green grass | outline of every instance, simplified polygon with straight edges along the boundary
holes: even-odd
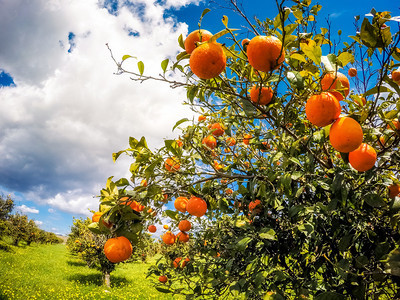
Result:
[[[102,277],[100,272],[89,268],[81,261],[75,257],[70,255],[63,244],[57,245],[35,245],[23,248],[14,248],[14,253],[0,251],[0,299],[79,299],[177,299],[177,296],[160,293],[153,286],[156,278],[146,278],[147,269],[151,264],[136,263],[122,264],[118,265],[115,271],[111,273],[111,289],[102,285]]]

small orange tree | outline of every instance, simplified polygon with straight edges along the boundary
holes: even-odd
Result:
[[[182,51],[171,66],[166,59],[160,64],[164,73],[157,77],[145,75],[143,62],[138,62],[138,71],[125,70],[122,63],[131,56],[125,55],[121,62],[114,59],[120,73],[129,74],[134,81],[156,80],[187,89],[187,103],[200,115],[199,120],[182,119],[172,128],[179,130],[180,140],[165,140],[165,146],[155,151],[149,148],[144,138],[129,138],[129,148],[113,154],[114,161],[122,154],[132,156],[131,179],[108,180],[100,196],[100,207],[104,220],[115,224],[110,229],[100,225],[99,232],[126,236],[134,242],[141,230],[156,221],[161,213],[170,218],[173,225],[163,237],[166,242],[164,256],[149,272],[162,278],[156,287],[161,291],[214,298],[231,294],[252,299],[391,299],[400,298],[399,245],[400,199],[391,191],[397,191],[399,166],[398,143],[400,139],[398,98],[400,93],[397,71],[400,61],[398,17],[392,18],[390,13],[371,11],[372,18],[356,19],[356,32],[342,46],[331,41],[329,28],[317,28],[316,23],[321,5],[302,0],[277,2],[278,14],[274,19],[257,20],[253,25],[231,0],[233,6],[250,26],[254,38],[242,41],[239,34],[228,26],[228,17],[222,17],[222,31],[198,43],[191,53]],[[191,221],[188,243],[178,241],[176,228],[182,219]],[[180,201],[179,210],[163,210],[165,202],[173,203],[178,196],[197,200]],[[345,75],[351,67],[358,72],[350,81]],[[368,150],[352,154],[362,143],[368,144]],[[349,156],[356,157],[358,171],[349,164]],[[168,71],[183,76],[182,80],[171,80]],[[184,38],[178,37],[179,45],[185,50]],[[220,123],[218,134],[212,129],[215,123]],[[216,41],[228,36],[224,45]],[[147,185],[139,184],[145,178]],[[330,107],[328,116],[325,103]]]

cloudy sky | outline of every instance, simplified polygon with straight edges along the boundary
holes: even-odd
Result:
[[[168,85],[156,82],[134,83],[126,76],[113,75],[116,69],[105,44],[108,43],[117,59],[128,53],[145,62],[145,74],[157,74],[161,71],[160,62],[166,58],[173,58],[180,51],[177,41],[178,36],[196,29],[199,16],[208,3],[200,0],[68,0],[0,0],[0,193],[11,194],[17,205],[17,210],[37,221],[43,229],[60,233],[68,233],[73,216],[90,216],[89,209],[97,209],[98,201],[95,197],[104,185],[107,177],[113,175],[118,178],[128,175],[130,161],[125,158],[113,164],[111,154],[127,147],[129,136],[137,137],[146,136],[150,146],[154,148],[161,146],[164,138],[173,138],[177,135],[171,130],[177,119],[193,115],[187,108],[181,105],[186,95],[184,90],[170,89]],[[354,1],[364,4],[346,9],[345,0],[335,1],[318,1],[326,4],[333,22],[340,20],[338,29],[350,29],[354,15],[368,13],[371,7],[393,11],[399,15],[399,8],[390,0],[379,1],[379,8],[376,1]],[[256,13],[260,19],[273,18],[276,14],[275,1],[245,1],[246,12],[251,16]],[[202,21],[216,32],[223,29],[220,17],[230,11],[214,10]],[[131,68],[135,69],[136,60],[131,59]]]

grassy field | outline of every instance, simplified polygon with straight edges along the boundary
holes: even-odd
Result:
[[[76,257],[69,255],[64,244],[56,245],[36,245],[24,248],[14,248],[14,253],[0,251],[0,299],[64,299],[178,299],[178,297],[160,293],[152,286],[155,279],[146,278],[147,270],[150,264],[135,263],[118,265],[115,271],[111,273],[111,288],[105,288],[102,284],[102,280],[100,272],[89,268]]]

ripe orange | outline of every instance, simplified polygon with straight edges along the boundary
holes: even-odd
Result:
[[[241,46],[245,48],[246,46],[247,48],[248,43],[249,45],[250,39],[246,38],[244,39],[243,39],[241,43],[243,45]]]
[[[243,143],[246,145],[249,145],[250,141],[250,140],[252,137],[253,136],[249,134],[245,134],[243,139]]]
[[[194,50],[191,55],[189,62],[190,68],[195,75],[202,79],[209,79],[213,78],[217,76],[225,70],[226,64],[226,56],[223,49],[222,45],[216,42],[208,43],[208,42],[201,45]]]
[[[176,236],[177,241],[185,243],[189,241],[189,235],[187,233],[180,231],[182,232],[179,232]]]
[[[394,198],[398,195],[400,194],[400,185],[398,184],[391,184],[393,185],[389,186],[389,197],[393,199]]]
[[[213,164],[214,168],[218,171],[223,168],[223,165],[221,164],[216,160],[214,160]]]
[[[182,147],[183,146],[183,142],[179,139],[177,139],[176,142],[178,146],[178,147]]]
[[[353,68],[350,68],[348,71],[348,75],[351,77],[353,77],[357,76],[357,69]]]
[[[392,126],[396,129],[394,130],[400,130],[400,123],[397,119],[393,119],[395,120],[392,120],[392,124],[395,126]],[[393,128],[389,125],[387,125],[387,129],[391,129]]]
[[[165,203],[169,202],[168,201],[168,194],[164,193],[162,196],[162,200],[161,201]]]
[[[181,220],[178,225],[179,230],[183,231],[185,232],[190,230],[192,226],[191,225],[190,221],[186,220]]]
[[[226,142],[228,145],[229,146],[234,146],[236,144],[236,140],[232,137],[228,137],[226,140]]]
[[[187,205],[189,200],[185,197],[179,197],[175,199],[174,205],[175,209],[183,213],[185,213],[187,209]]]
[[[141,182],[141,186],[146,187],[147,187],[148,183],[147,185],[147,180],[145,179],[144,178]]]
[[[92,222],[99,222],[99,220],[103,213],[101,212],[95,212],[92,217]]]
[[[215,149],[217,145],[217,142],[214,136],[210,135],[208,136],[204,138],[203,137],[202,144],[206,146],[210,149]]]
[[[330,142],[333,148],[335,148],[337,151],[347,153],[353,151],[358,148],[361,144],[363,139],[363,132],[361,127],[359,123],[353,119],[349,117],[343,117],[336,120],[332,125],[330,129],[329,136]]]
[[[230,195],[234,194],[233,193],[233,190],[229,188],[228,187],[225,191],[225,194]]]
[[[249,43],[247,47],[247,54],[250,65],[254,67],[257,71],[268,72],[277,68],[282,64],[285,58],[285,52],[282,45],[281,41],[277,38],[273,36],[255,36]]]
[[[163,228],[167,230],[169,227],[166,223],[164,226],[163,224]]]
[[[173,262],[173,266],[174,268],[178,268],[179,267],[184,268],[190,260],[190,259],[186,257],[181,264],[182,258],[183,257],[177,257]]]
[[[346,98],[347,97],[349,93],[350,89],[350,84],[348,78],[343,74],[339,72],[333,72],[325,74],[321,81],[322,90],[331,92],[336,98],[340,101],[344,99],[344,98],[342,94],[343,92]],[[338,91],[336,90],[340,90],[340,92]]]
[[[353,168],[360,172],[363,172],[371,169],[375,164],[377,158],[377,154],[374,148],[367,144],[366,143],[362,143],[357,149],[349,153],[349,162]]]
[[[250,98],[252,102],[260,105],[264,105],[268,104],[272,100],[273,94],[273,90],[269,87],[263,87],[260,89],[259,87],[255,86],[253,86],[250,91]]]
[[[271,147],[267,141],[265,141],[261,143],[262,145],[262,149],[259,149],[263,152],[265,152],[265,151],[270,149]]]
[[[166,170],[170,172],[175,172],[179,170],[180,168],[180,164],[177,158],[173,157],[174,158],[167,158],[164,165]]]
[[[250,202],[249,205],[249,211],[250,213],[254,211],[256,208],[257,210],[255,212],[259,211],[261,208],[261,201],[257,199],[255,200]]]
[[[170,245],[174,244],[176,238],[174,234],[170,231],[167,231],[162,237],[163,242],[168,245]]]
[[[224,134],[224,130],[222,125],[219,123],[215,123],[211,125],[210,128],[212,135],[213,135],[217,137],[222,136]]]
[[[207,209],[207,204],[203,199],[198,197],[192,196],[187,203],[186,209],[189,214],[199,217],[203,216],[206,213]]]
[[[148,231],[152,233],[156,232],[157,230],[156,226],[155,225],[152,225],[148,226]]]
[[[400,81],[400,71],[398,70],[393,70],[391,74],[392,74],[392,80],[397,82]]]
[[[196,43],[199,42],[203,42],[207,41],[212,37],[212,33],[206,30],[200,29],[201,30],[196,30],[190,33],[186,38],[184,43],[185,49],[188,54],[191,54],[196,47]]]
[[[198,118],[198,121],[201,122],[206,120],[206,117],[204,115],[200,115]]]
[[[104,246],[104,251],[105,255],[110,262],[115,263],[121,262],[128,259],[131,256],[132,252],[132,246],[130,242],[127,238],[123,236],[118,236],[120,237],[111,238],[107,240]]]
[[[138,212],[140,212],[144,210],[145,206],[142,205],[136,201],[128,197],[122,197],[120,200],[122,205],[127,205],[131,207],[134,210]]]
[[[161,276],[159,276],[159,282],[164,283],[166,283],[168,280],[167,276],[163,275]]]
[[[339,102],[334,95],[328,92],[323,92],[323,93],[309,97],[306,104],[305,110],[307,118],[312,124],[316,126],[323,127],[328,125],[335,121],[339,116],[341,112],[341,107]]]

